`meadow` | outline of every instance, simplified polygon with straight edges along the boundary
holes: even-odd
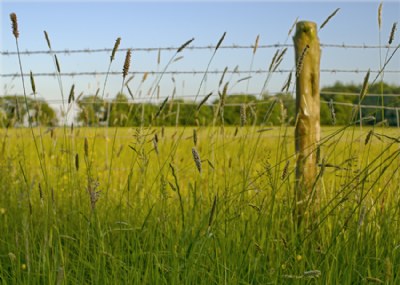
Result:
[[[63,107],[63,120],[58,127],[48,127],[38,121],[29,104],[18,43],[19,33],[16,13],[11,13],[10,18],[18,56],[28,128],[13,124],[21,118],[18,100],[12,114],[0,132],[0,284],[360,284],[365,283],[400,284],[400,194],[400,144],[399,129],[386,127],[381,120],[381,126],[365,126],[364,121],[377,123],[376,110],[356,121],[362,102],[367,93],[370,70],[365,77],[357,105],[352,106],[351,120],[340,126],[330,127],[322,126],[321,139],[311,147],[317,158],[317,173],[312,186],[299,200],[296,191],[296,165],[299,161],[295,154],[293,118],[289,120],[284,104],[280,101],[280,125],[270,127],[268,120],[273,108],[269,108],[260,125],[246,123],[246,104],[241,105],[240,126],[224,126],[224,109],[229,80],[224,84],[224,72],[220,80],[219,97],[211,124],[202,126],[200,109],[211,95],[201,96],[192,114],[197,126],[162,127],[167,96],[147,123],[137,127],[110,127],[110,112],[103,123],[105,127],[87,127],[68,125],[66,118],[75,100],[73,84],[67,101],[64,97],[60,64],[52,49],[48,33],[43,32],[55,68],[63,104],[68,101],[68,108]],[[179,47],[154,82],[152,98],[167,68],[194,39],[190,39]],[[121,93],[128,88],[131,52],[128,48],[122,70]],[[278,49],[271,63],[261,96],[273,71],[278,68],[287,49]],[[225,32],[215,47],[200,85],[198,96],[212,60],[225,37]],[[291,71],[301,73],[308,44]],[[109,57],[109,72],[120,42],[118,37]],[[29,82],[34,98],[38,95],[32,71]],[[102,90],[95,94],[103,99],[109,73],[107,73]],[[320,29],[337,13],[338,8],[321,24]],[[373,84],[393,56],[390,56],[382,67]],[[289,90],[291,73],[284,89]],[[335,111],[333,107],[329,109],[333,120]],[[397,28],[393,25],[391,40]],[[257,49],[258,37],[253,52]]]
[[[302,223],[298,224],[293,214],[296,204],[294,187],[295,165],[293,127],[284,126],[271,128],[258,127],[150,128],[78,128],[32,129],[37,143],[37,152],[30,129],[4,129],[0,131],[2,140],[0,171],[0,283],[5,284],[308,284],[347,284],[367,282],[397,284],[400,280],[399,199],[400,163],[398,130],[389,128],[327,127],[322,129],[319,171],[313,193],[309,193]],[[192,154],[193,147],[199,158]]]

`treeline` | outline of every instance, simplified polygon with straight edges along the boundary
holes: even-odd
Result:
[[[295,124],[295,99],[292,95],[283,93],[272,96],[266,94],[260,98],[250,95],[242,94],[228,95],[222,102],[218,99],[208,101],[198,109],[198,103],[176,99],[170,99],[162,104],[140,103],[131,102],[125,94],[118,94],[111,102],[103,100],[97,96],[86,96],[75,102],[79,110],[75,119],[79,126],[137,126],[141,125],[178,126],[198,125],[207,126],[214,124],[236,125],[266,125]],[[354,120],[358,120],[360,115],[354,106],[359,104],[359,97],[350,95],[360,93],[361,85],[336,83],[321,90],[321,125],[344,125]],[[27,98],[29,117],[24,97],[20,96],[6,96],[0,98],[0,123],[2,127],[26,126],[30,117],[32,125],[39,125],[56,126],[59,121],[55,111],[43,100],[35,100],[31,98]],[[382,109],[375,106],[380,106],[400,108],[400,96],[380,96],[386,94],[400,94],[400,86],[378,83],[369,87],[369,94],[378,94],[364,98],[362,105],[372,106],[369,108],[362,108],[362,117],[374,116],[377,120],[366,122],[370,124],[381,123],[391,126],[396,126],[398,121],[398,115],[394,109]]]
[[[34,99],[30,97],[25,98],[22,96],[4,96],[0,98],[0,127],[12,127],[25,126],[29,124],[29,119],[32,125],[37,125],[56,126],[58,123],[58,119],[55,110],[49,106],[47,102],[42,99]],[[27,115],[29,110],[29,116]],[[28,108],[25,106],[28,105]]]

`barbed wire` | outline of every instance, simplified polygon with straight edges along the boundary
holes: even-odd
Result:
[[[196,98],[197,95],[191,94],[183,94],[185,95],[167,96],[161,96],[157,98],[151,98],[143,96],[132,99],[127,97],[127,101],[121,101],[106,97],[102,99],[97,97],[100,101],[92,100],[79,100],[75,101],[76,103],[89,104],[102,103],[119,104],[150,103],[159,103],[165,100],[167,97],[171,100],[186,100]],[[320,94],[322,95],[345,96],[354,96],[359,97],[359,93],[325,91],[321,91]],[[49,104],[57,104],[68,103],[68,100],[56,99],[46,99],[42,97],[38,97],[34,98],[40,103],[41,101],[45,102]],[[367,93],[364,97],[399,97],[400,99],[400,94],[381,94]],[[252,96],[256,98],[260,96],[260,93],[255,93],[235,92],[228,95],[229,96],[234,96],[243,95],[248,96],[249,99]],[[289,93],[279,92],[268,92],[267,96],[285,95],[289,95],[294,96],[294,94],[290,92]],[[82,94],[83,98],[90,96],[96,96],[93,94]],[[276,99],[272,97],[262,102],[269,102]],[[180,104],[186,104],[190,105],[195,103],[192,102],[180,102]],[[238,106],[243,103],[237,103],[239,104],[234,104],[234,106]],[[202,97],[208,96],[207,94],[198,96]],[[14,98],[14,95],[7,95],[11,98]],[[0,102],[4,97],[0,96]],[[214,96],[217,97],[216,93]]]
[[[149,75],[157,75],[161,74],[174,75],[204,75],[205,73],[210,74],[250,74],[283,73],[288,73],[294,71],[290,69],[279,69],[273,70],[259,69],[257,70],[234,70],[230,71],[218,70],[210,70],[206,71],[202,70],[189,70],[159,71],[135,71],[127,73],[130,75],[142,75],[146,73]],[[44,77],[67,76],[71,77],[80,76],[103,76],[107,75],[114,76],[121,76],[123,71],[112,71],[108,72],[104,71],[96,72],[98,71],[83,71],[81,72],[63,72],[59,74],[54,72],[36,73],[32,74],[36,77]],[[368,70],[361,69],[320,69],[320,72],[325,73],[362,73],[364,74],[368,72]],[[7,73],[5,74],[0,74],[0,77],[21,77],[21,73]],[[385,73],[400,74],[400,70],[385,70]],[[380,70],[369,70],[371,74],[372,73],[380,73]],[[27,73],[24,73],[23,76],[28,77],[31,75]]]
[[[111,99],[99,99],[98,101],[93,99],[89,100],[81,100],[73,102],[74,103],[80,105],[105,104],[109,104],[113,105],[118,104],[126,105],[133,104],[141,104],[145,103],[152,104],[157,104],[163,101],[169,97],[161,97],[151,101],[147,98],[140,98],[133,100],[129,99],[122,101]],[[320,100],[321,103],[339,105],[353,107],[357,107],[369,109],[382,109],[400,111],[400,106],[394,106],[366,105],[362,105],[346,102],[340,102],[332,101]],[[270,104],[279,99],[277,98],[269,98],[265,100],[255,101],[236,103],[225,103],[224,106],[229,107],[239,107],[244,105],[251,106]],[[52,105],[53,104],[60,104],[64,101],[60,99],[45,100],[41,98],[45,103]],[[170,103],[176,100],[192,98],[196,98],[196,95],[190,95],[188,96],[184,96],[172,98],[167,102]],[[186,105],[197,105],[197,103],[185,101],[178,101],[173,104]],[[206,103],[207,106],[212,106],[217,103]],[[365,96],[382,96],[375,94],[369,94]],[[396,97],[400,97],[400,94],[385,94],[388,95],[395,95]],[[331,94],[333,93],[327,92],[323,92],[320,94]],[[281,101],[288,101],[285,98]],[[255,96],[257,94],[251,94]],[[68,103],[65,100],[64,103]],[[352,95],[356,93],[351,93]]]
[[[30,50],[20,51],[20,55],[50,54],[55,54],[53,53],[62,54],[89,53],[99,53],[110,52],[114,49],[110,48],[101,48],[97,49],[88,48],[84,49],[62,49],[50,51],[48,50]],[[377,45],[355,44],[336,44],[322,43],[319,45],[323,48],[332,48],[355,49],[392,49],[396,47],[389,45]],[[170,51],[176,51],[180,47],[173,46],[168,47],[157,47],[141,48],[135,47],[118,49],[117,53],[118,52],[125,52],[129,49],[133,52],[147,52]],[[283,48],[292,48],[294,44],[288,44],[274,43],[276,44],[262,45],[258,45],[256,49]],[[233,44],[231,45],[219,46],[218,49],[254,49],[255,45],[239,45]],[[213,50],[217,47],[214,45],[206,45],[204,46],[190,46],[185,48],[185,50]],[[1,51],[1,55],[8,56],[17,55],[17,51],[9,51]]]

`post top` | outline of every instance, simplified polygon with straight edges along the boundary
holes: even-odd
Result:
[[[298,21],[296,25],[297,26],[306,25],[310,25],[316,27],[317,25],[316,23],[312,21],[302,20],[303,21]]]
[[[298,21],[296,25],[296,31],[294,37],[295,38],[300,38],[298,37],[306,36],[310,38],[311,39],[316,39],[317,37],[317,25],[315,22],[309,21]]]

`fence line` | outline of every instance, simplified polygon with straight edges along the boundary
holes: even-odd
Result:
[[[260,75],[276,73],[281,74],[293,72],[293,69],[279,69],[275,68],[263,69],[256,69],[238,70],[238,65],[235,69],[229,70],[225,69],[205,70],[175,70],[161,71],[157,70],[143,71],[132,71],[128,74],[132,76],[145,74],[155,76],[162,74],[165,75],[206,75],[204,74],[217,75],[234,74],[246,76],[235,81],[232,83],[247,82],[255,75]],[[50,77],[63,76],[67,77],[90,76],[122,76],[122,71],[114,71],[109,72],[102,71],[61,72],[63,73],[50,72],[34,73],[34,77]],[[113,52],[111,48],[89,49],[63,49],[50,51],[48,50],[30,50],[22,51],[19,53],[23,55],[54,54],[82,54]],[[394,50],[390,58],[392,57],[399,47],[399,45],[376,45],[354,44],[328,44],[321,44],[321,48],[356,49],[381,49]],[[382,73],[382,69],[387,74],[400,74],[400,70],[385,70],[386,62],[384,66],[381,70],[353,69],[320,69],[320,73],[358,73],[365,74],[369,72],[378,76]],[[157,98],[150,98],[145,95],[141,98],[129,99],[125,102],[115,101],[112,98],[103,100],[106,103],[112,104],[153,103],[159,103],[167,98],[166,96],[157,96]],[[367,105],[361,105],[349,103],[332,101],[333,105],[338,105],[374,109],[394,110],[399,118],[400,107]],[[131,48],[132,52],[154,52],[169,51],[177,51],[178,47],[171,46],[169,47]],[[255,45],[239,45],[234,44],[219,46],[218,49],[252,49],[254,58],[255,49]],[[242,104],[253,105],[269,104],[276,99],[272,98],[270,100],[266,100],[248,103],[225,103],[226,107],[242,106]],[[293,44],[283,44],[277,43],[266,45],[258,45],[256,49],[287,48],[293,48]],[[206,45],[204,46],[188,46],[184,50],[215,50],[216,45]],[[334,92],[324,91],[319,94],[326,95],[359,96],[359,93],[343,92]],[[0,78],[10,78],[21,77],[20,73],[0,73]],[[182,95],[172,96],[175,100],[195,98],[199,96],[190,94],[186,95]],[[400,97],[400,94],[368,94],[365,96],[394,97]],[[18,55],[16,51],[1,51],[1,56],[11,56]],[[53,99],[48,100],[42,99],[51,104],[63,103],[63,100]],[[79,101],[80,104],[89,104],[100,103],[95,101]],[[259,98],[262,93],[252,94],[246,93],[246,95],[252,95]],[[268,92],[268,95],[275,95],[283,92]],[[182,105],[188,105],[194,103],[186,102],[178,102]],[[118,52],[126,52],[128,48],[118,49]],[[30,73],[25,73],[21,76],[29,77]],[[321,103],[328,104],[329,102],[321,100]],[[234,94],[244,94],[239,92]],[[68,101],[64,99],[64,104]]]
[[[166,97],[161,97],[156,99],[156,102],[150,102],[148,98],[129,99],[125,101],[115,101],[112,99],[107,99],[105,98],[100,101],[91,100],[83,101],[76,101],[73,103],[78,104],[88,105],[95,104],[127,104],[150,103],[157,104],[168,98]],[[399,111],[400,107],[383,106],[377,105],[360,105],[351,103],[341,102],[320,100],[321,103],[339,105],[353,107],[358,107],[368,109],[382,109]],[[225,103],[224,106],[227,107],[239,107],[243,105],[254,106],[259,105],[270,104],[274,101],[280,100],[275,98],[270,98],[270,99],[259,101],[254,102],[232,103]],[[43,102],[50,104],[60,104],[64,101],[60,99],[54,99],[52,100],[46,100]],[[190,95],[188,96],[171,98],[168,102],[169,103],[173,100],[178,100],[184,98],[194,98],[198,95]],[[189,102],[176,102],[176,104],[183,105],[197,105],[197,103]],[[206,103],[206,105],[210,106],[215,104]],[[327,92],[323,94],[332,94]],[[66,99],[63,103],[67,103]],[[281,100],[285,102],[285,99]],[[400,95],[395,95],[400,97]],[[371,94],[367,96],[372,96]]]
[[[158,98],[147,98],[145,97],[132,99],[128,98],[127,103],[135,103],[139,102],[148,101],[151,99],[156,100],[161,102],[167,98],[167,96],[161,96]],[[343,92],[339,92],[323,91],[319,93],[322,95],[331,95],[338,96],[336,95],[351,96],[355,96],[359,97],[360,93]],[[207,95],[202,95],[188,94],[190,95],[169,96],[172,99],[178,100],[181,99],[189,99],[199,97],[203,97]],[[51,104],[63,103],[67,103],[68,101],[67,99],[61,100],[63,99],[49,99],[41,98],[37,97],[36,99],[45,101]],[[400,97],[400,94],[376,94],[368,93],[364,96],[369,97]],[[273,96],[281,94],[285,94],[294,95],[291,92],[287,93],[277,92],[268,92],[268,96]],[[122,103],[118,101],[112,101],[115,99],[109,98],[103,98],[102,100],[109,103]],[[253,96],[257,97],[260,96],[260,93],[246,93],[245,96]],[[233,95],[244,95],[240,93],[228,94],[228,96]],[[96,101],[85,101],[87,102],[96,103]],[[274,101],[274,98],[269,99]],[[89,94],[85,96],[90,96]]]
[[[31,50],[20,51],[20,55],[48,54],[63,54],[86,53],[95,53],[110,52],[114,49],[110,48],[92,49],[88,48],[86,49],[63,49],[50,51],[48,50],[39,50],[29,51]],[[328,43],[319,45],[323,48],[332,48],[355,49],[393,49],[396,47],[389,45],[376,45],[354,44],[330,44]],[[176,51],[179,47],[172,47],[162,47],[140,48],[130,47],[132,48],[121,48],[116,52],[125,52],[129,49],[134,52]],[[234,44],[230,45],[219,46],[218,49],[254,49],[255,45],[239,45]],[[262,45],[258,45],[257,49],[281,48],[285,48],[293,47],[293,44],[285,44],[275,43],[277,44]],[[206,46],[189,46],[184,49],[186,50],[212,50],[217,47],[214,45],[208,45]],[[6,56],[17,55],[17,51],[1,51],[1,55]]]
[[[290,69],[282,69],[270,70],[260,69],[258,70],[234,70],[230,71],[218,70],[211,70],[207,71],[207,74],[244,74],[242,73],[250,74],[248,73],[255,74],[280,73],[288,73],[294,71]],[[173,71],[135,71],[127,73],[130,75],[142,75],[146,73],[150,75],[166,74],[171,75],[202,75],[206,73],[206,71],[195,71],[197,70],[189,71],[182,71],[177,70]],[[72,77],[79,76],[90,76],[107,75],[107,72],[106,71],[102,72],[63,72],[59,74],[54,72],[46,73],[34,73],[33,75],[36,77],[54,77],[59,75],[62,76],[68,76]],[[360,73],[364,74],[368,72],[368,70],[353,69],[321,69],[320,72],[325,73]],[[9,73],[5,74],[0,74],[0,77],[21,77],[21,74],[17,73]],[[110,71],[108,75],[113,76],[121,76],[123,71]],[[400,74],[400,70],[385,70],[384,73],[389,73]],[[380,70],[369,70],[371,74],[372,73],[380,73]],[[24,73],[23,76],[28,77],[31,75],[27,73]]]

